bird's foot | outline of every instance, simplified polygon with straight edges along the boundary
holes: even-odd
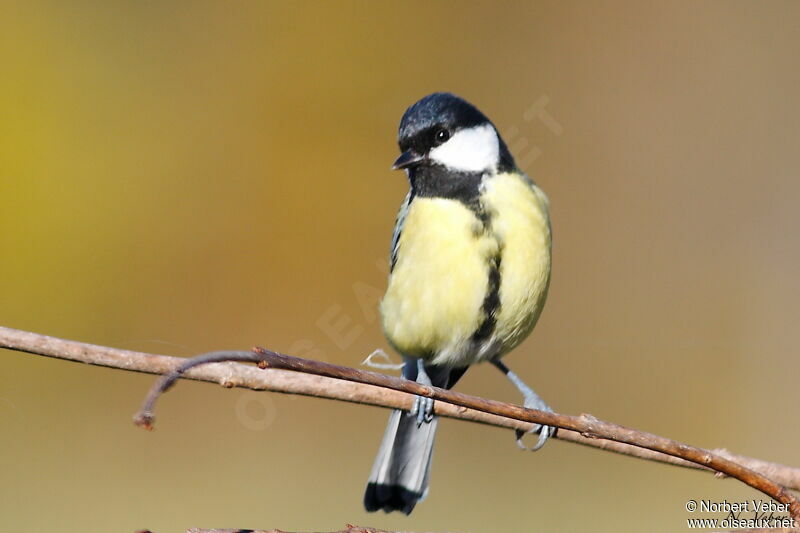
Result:
[[[416,416],[418,428],[424,423],[428,423],[433,420],[434,400],[428,397],[416,396],[415,401],[408,415]],[[432,382],[426,371],[423,359],[418,359],[416,362],[417,369],[416,382],[423,385],[432,386]]]
[[[409,416],[416,416],[418,426],[420,426],[424,423],[428,423],[433,420],[434,402],[432,398],[421,396],[416,396],[412,408],[409,412]]]
[[[544,425],[534,424],[534,427],[528,432],[520,430],[516,430],[516,441],[518,446],[524,450],[536,451],[543,447],[547,440],[555,434],[556,428]],[[523,406],[529,409],[534,409],[551,413],[554,411],[535,393],[531,389],[530,392],[525,394]],[[528,447],[523,441],[523,437],[531,433],[538,433],[539,437],[537,443],[532,447]]]

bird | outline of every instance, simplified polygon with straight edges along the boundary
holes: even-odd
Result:
[[[405,171],[410,188],[399,210],[391,242],[388,284],[380,305],[381,324],[389,345],[403,357],[402,376],[422,384],[445,388],[452,388],[470,366],[487,361],[504,373],[523,395],[523,406],[551,412],[551,408],[500,359],[524,340],[535,326],[547,298],[551,267],[551,229],[548,197],[517,165],[494,124],[476,107],[453,93],[437,92],[421,98],[403,113],[398,132],[399,155],[391,169]],[[432,399],[417,397],[410,411],[393,410],[372,468],[364,497],[365,510],[410,513],[428,494],[433,446],[437,425]],[[540,434],[534,449],[540,448],[555,429],[538,425],[532,430]],[[521,431],[516,438],[521,446]]]

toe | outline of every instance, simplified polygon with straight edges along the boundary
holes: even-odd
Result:
[[[536,451],[543,447],[551,435],[552,429],[550,426],[543,426],[539,434],[539,438],[536,444],[531,449],[531,451]]]
[[[547,441],[554,433],[554,428],[547,426],[542,426],[537,424],[528,432],[520,430],[516,430],[516,442],[518,447],[523,450],[530,451],[536,451],[542,448]],[[523,439],[527,434],[538,433],[538,439],[535,445],[529,448],[523,441]]]

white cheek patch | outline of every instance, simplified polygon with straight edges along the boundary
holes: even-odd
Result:
[[[499,140],[495,129],[489,124],[457,131],[450,139],[443,144],[432,149],[429,153],[430,159],[449,168],[462,171],[478,172],[489,170],[497,166],[499,157]]]

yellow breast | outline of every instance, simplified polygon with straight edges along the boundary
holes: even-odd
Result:
[[[549,285],[551,264],[551,237],[547,197],[538,187],[520,174],[500,174],[488,181],[482,198],[484,205],[491,217],[491,226],[501,245],[501,262],[500,309],[497,317],[496,336],[501,342],[501,353],[505,353],[519,344],[530,332],[538,319],[545,302]]]
[[[456,357],[468,349],[469,340],[482,321],[481,309],[488,285],[488,259],[497,253],[497,242],[484,232],[481,223],[473,212],[458,201],[439,198],[415,198],[410,205],[400,237],[397,258],[381,308],[383,327],[389,341],[398,351],[409,356],[438,359]]]
[[[550,260],[550,234],[547,201],[543,193],[524,177],[517,174],[501,174],[486,180],[480,199],[488,221],[485,226],[475,213],[459,201],[440,198],[415,198],[409,206],[399,240],[397,258],[381,308],[384,331],[391,344],[404,355],[429,359],[438,364],[460,366],[501,355],[517,345],[530,333],[542,309],[549,284]],[[486,318],[483,307],[489,287],[489,271],[495,257],[500,258],[500,305],[494,312],[495,325],[490,336],[477,342],[473,336]]]

